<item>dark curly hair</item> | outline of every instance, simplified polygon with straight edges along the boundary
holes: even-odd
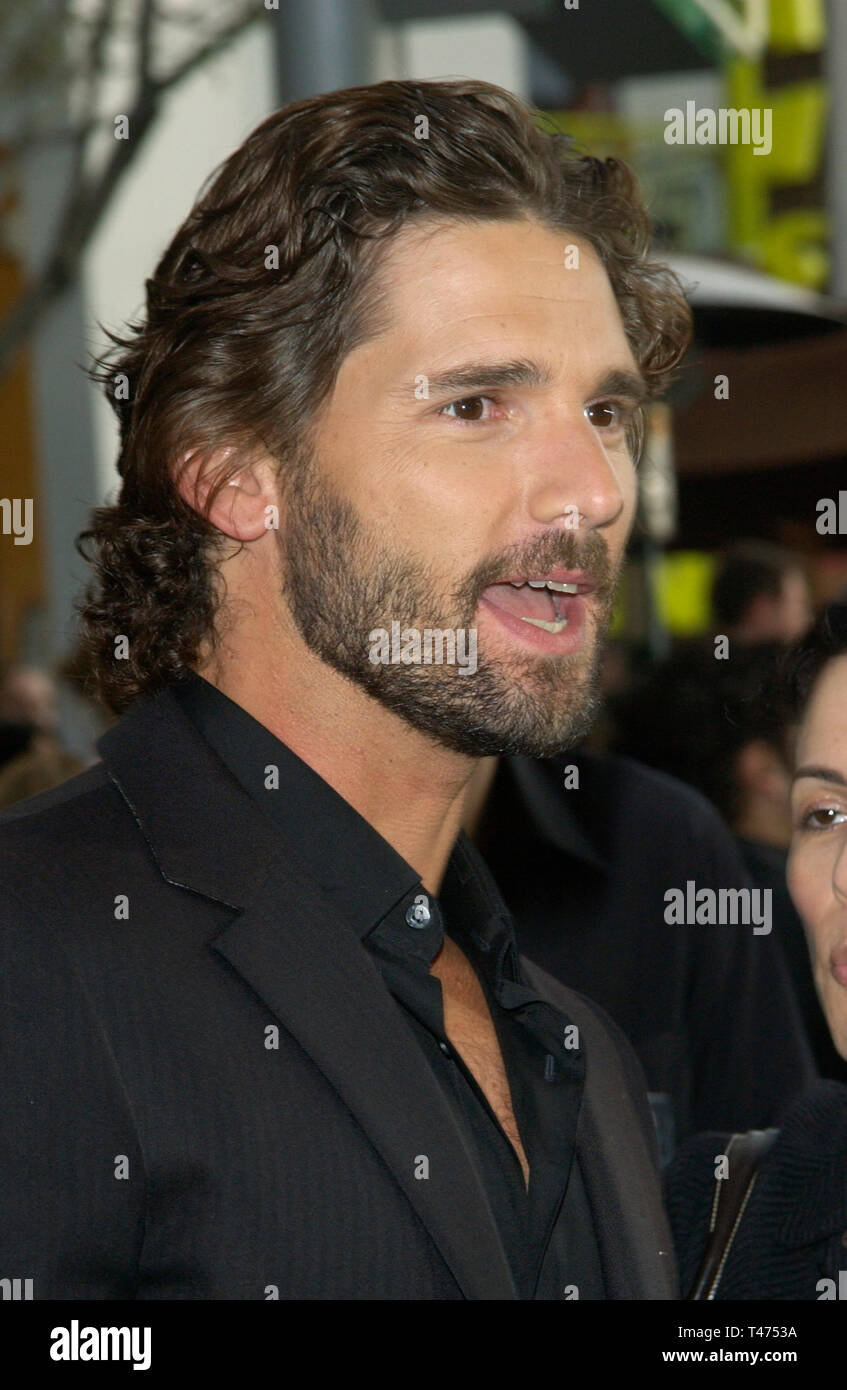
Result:
[[[847,654],[847,596],[842,595],[827,604],[808,633],[790,648],[786,656],[784,675],[790,707],[796,720],[802,719],[817,681],[830,661]]]
[[[487,83],[465,80],[437,82],[392,81],[304,99],[269,116],[221,166],[176,234],[147,285],[147,312],[98,359],[90,375],[103,385],[120,420],[120,488],[116,504],[98,507],[76,545],[96,574],[81,604],[81,662],[91,673],[92,692],[112,711],[189,675],[202,648],[214,649],[222,588],[216,581],[222,536],[206,518],[213,498],[251,457],[266,454],[288,467],[302,465],[307,441],[346,353],[373,333],[383,304],[372,293],[380,248],[409,221],[430,218],[513,219],[526,216],[585,239],[599,255],[613,286],[627,336],[652,396],[660,393],[686,348],[691,315],[677,282],[667,269],[647,261],[651,229],[632,172],[619,161],[579,155],[566,135],[547,129],[514,95]],[[179,471],[191,461],[205,463],[218,451],[205,508],[187,506],[177,490]],[[643,426],[639,418],[631,443],[640,451]]]

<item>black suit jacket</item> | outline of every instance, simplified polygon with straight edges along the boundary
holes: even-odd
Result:
[[[298,863],[296,852],[225,769],[169,691],[138,703],[99,741],[103,762],[65,785],[8,811],[0,822],[0,978],[2,982],[0,1100],[0,1274],[34,1280],[34,1298],[425,1298],[511,1299],[516,1291],[483,1187],[424,1055],[359,940]],[[582,1027],[587,1073],[576,1148],[597,1229],[608,1293],[617,1298],[676,1297],[675,1269],[661,1205],[650,1121],[637,1064],[620,1032],[594,1007],[526,964],[551,1001]]]

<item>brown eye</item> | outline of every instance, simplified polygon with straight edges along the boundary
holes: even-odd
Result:
[[[806,819],[808,824],[817,829],[824,829],[839,822],[836,819],[844,814],[837,808],[833,807],[819,807],[810,811]]]
[[[445,413],[454,412],[452,417],[459,420],[473,422],[483,420],[485,412],[485,403],[489,398],[481,396],[473,396],[453,402],[446,408]]]
[[[608,429],[620,424],[620,411],[618,406],[609,402],[599,402],[586,407],[585,413],[590,422],[596,427],[602,429]]]

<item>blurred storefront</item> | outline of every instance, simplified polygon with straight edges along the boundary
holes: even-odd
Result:
[[[685,274],[694,287],[697,340],[671,400],[671,415],[654,420],[653,451],[642,472],[648,489],[634,551],[634,592],[641,567],[642,591],[622,621],[660,649],[663,631],[683,632],[708,621],[702,604],[714,551],[739,535],[765,535],[797,547],[808,560],[819,597],[847,578],[847,534],[822,534],[816,525],[819,499],[837,498],[847,456],[847,428],[840,398],[847,356],[847,336],[839,296],[847,297],[847,4],[838,0],[414,0],[268,0],[256,25],[173,92],[87,249],[79,282],[48,315],[14,372],[0,386],[2,495],[36,496],[38,522],[34,546],[14,548],[4,536],[0,566],[0,657],[59,662],[73,643],[73,605],[84,573],[73,543],[90,510],[115,489],[116,429],[105,400],[86,385],[80,366],[103,342],[97,323],[117,329],[137,312],[143,282],[205,175],[273,107],[309,92],[384,78],[471,76],[502,83],[530,101],[592,154],[618,154],[633,163],[645,187],[661,256],[688,257]],[[26,161],[17,184],[26,234],[11,242],[5,221],[0,266],[0,313],[23,269],[37,270],[66,174],[64,155],[49,151]],[[771,115],[757,133],[737,116],[721,144],[717,113],[754,109]],[[118,63],[104,95],[109,112],[122,108],[126,64]],[[723,265],[743,276],[728,299],[711,294],[715,271]],[[765,282],[773,302],[760,302]]]

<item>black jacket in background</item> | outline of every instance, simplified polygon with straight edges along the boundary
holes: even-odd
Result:
[[[671,1143],[661,1127],[671,1105],[677,1142],[700,1129],[743,1130],[776,1124],[785,1108],[816,1075],[775,933],[755,936],[751,926],[666,925],[665,891],[694,879],[698,888],[729,888],[751,885],[731,833],[705,798],[678,781],[624,756],[580,753],[539,761],[516,757],[501,759],[476,838],[514,919],[519,949],[559,980],[597,1001],[624,1030],[643,1066],[654,1101],[666,1156]],[[575,765],[580,786],[565,788],[564,769]]]
[[[839,1273],[847,1268],[847,1089],[836,1082],[819,1081],[791,1109],[773,1147],[760,1166],[714,1297],[719,1300],[780,1299],[804,1301],[839,1296]],[[696,1136],[680,1151],[667,1173],[667,1202],[680,1264],[681,1285],[685,1295],[691,1288],[704,1250],[714,1190],[716,1156],[725,1153],[729,1135],[714,1133]],[[834,1280],[834,1294],[831,1286],[818,1286],[823,1279]]]

